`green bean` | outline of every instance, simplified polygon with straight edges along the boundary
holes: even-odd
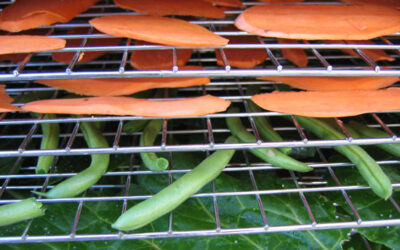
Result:
[[[58,147],[59,141],[59,132],[60,128],[58,123],[41,123],[42,132],[43,134],[40,148],[43,149],[54,149]],[[49,169],[50,168],[55,157],[56,156],[39,156],[38,161],[36,167],[36,173],[39,174],[44,174],[48,173]],[[57,115],[53,114],[46,114],[43,119],[55,119]]]
[[[390,197],[392,193],[392,186],[390,180],[371,156],[359,146],[353,145],[348,146],[337,146],[333,147],[336,151],[345,156],[355,165],[362,176],[367,182],[373,191],[380,197],[386,199]],[[346,137],[327,123],[317,119],[306,117],[296,116],[297,121],[299,122],[301,126],[313,133],[322,139],[345,139]]]
[[[262,139],[266,141],[283,141],[282,137],[274,130],[268,122],[266,118],[262,116],[254,116],[253,119],[256,125],[258,131]],[[260,87],[256,85],[252,85],[254,86],[248,87],[247,94],[252,96],[259,93]],[[261,109],[254,103],[250,100],[248,102],[248,106],[251,112],[261,112]],[[280,148],[278,149],[287,155],[291,153],[292,149],[287,147],[283,147],[285,148]]]
[[[10,225],[24,220],[35,218],[41,216],[45,215],[45,210],[42,203],[37,202],[35,198],[29,198],[19,202],[0,206],[0,226]]]
[[[141,131],[146,125],[148,122],[148,120],[134,120],[127,122],[123,127],[123,131],[128,134],[133,134],[133,133]]]
[[[34,193],[50,198],[60,198],[73,197],[83,192],[98,181],[106,171],[108,167],[110,158],[109,154],[92,154],[91,157],[91,163],[89,167],[76,175],[58,184],[49,191],[47,193],[35,192]],[[85,139],[87,143],[90,148],[104,148],[108,147],[108,143],[101,133],[96,127],[93,123],[86,122],[81,124],[80,128],[82,131]]]
[[[391,136],[387,133],[378,129],[372,128],[369,127],[355,121],[350,121],[348,125],[346,127],[347,129],[352,128],[356,131],[356,133],[348,131],[352,134],[353,137],[359,138],[362,136],[370,138],[383,138]],[[376,144],[375,146],[380,148],[385,151],[395,156],[400,157],[400,144],[392,143],[388,144]]]
[[[113,228],[124,231],[137,229],[153,221],[176,208],[191,196],[200,190],[204,186],[218,176],[231,159],[235,151],[233,150],[221,150],[213,153],[192,170],[150,198],[135,205],[120,216],[112,226]],[[233,143],[238,141],[233,137],[230,137],[225,141],[228,143]]]
[[[276,149],[272,148],[262,148],[258,149],[249,149],[250,152],[261,159],[274,165],[283,168],[303,172],[307,172],[313,170],[313,169],[302,162],[296,160]],[[255,142],[256,138],[250,133],[246,129],[241,122],[240,118],[236,117],[228,117],[226,119],[227,125],[233,135],[241,142]],[[239,112],[235,108],[231,108],[228,112]]]
[[[157,119],[158,120],[153,120],[148,123],[143,132],[143,133],[140,138],[140,146],[152,146],[158,133],[161,129],[163,124],[163,120]],[[151,152],[149,153],[140,153],[140,156],[145,166],[149,169],[153,171],[162,171],[167,169],[169,165],[169,161],[167,159],[163,158],[159,158],[155,153]]]

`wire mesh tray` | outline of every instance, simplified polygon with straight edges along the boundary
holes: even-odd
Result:
[[[4,230],[0,238],[0,243],[87,241],[129,239],[175,238],[180,237],[261,234],[297,232],[307,231],[346,230],[370,227],[390,227],[400,225],[400,209],[397,194],[386,201],[376,201],[389,212],[373,217],[366,215],[364,209],[370,200],[360,201],[360,197],[375,197],[369,187],[362,183],[345,178],[344,172],[355,167],[345,159],[329,159],[334,153],[331,147],[341,145],[373,145],[387,143],[400,143],[396,134],[400,126],[398,112],[385,112],[363,115],[356,118],[367,125],[385,130],[390,135],[385,138],[355,138],[343,127],[341,119],[335,119],[346,138],[342,140],[323,140],[317,139],[301,128],[294,117],[279,113],[269,112],[252,113],[248,110],[246,90],[249,85],[262,85],[263,90],[272,91],[279,83],[255,80],[259,76],[276,75],[313,76],[400,76],[399,55],[400,43],[399,33],[376,39],[377,45],[338,45],[319,43],[277,44],[275,39],[261,38],[260,44],[230,45],[226,48],[265,48],[270,56],[265,63],[249,70],[232,69],[226,59],[224,66],[217,66],[214,49],[197,49],[188,64],[204,66],[205,70],[182,71],[175,65],[171,70],[155,71],[136,71],[127,64],[128,53],[136,49],[172,49],[175,58],[177,48],[158,46],[134,46],[129,39],[122,41],[120,46],[108,47],[80,47],[61,50],[77,52],[70,64],[52,62],[50,52],[36,53],[28,56],[18,64],[0,62],[0,80],[7,83],[7,92],[17,100],[22,95],[28,93],[47,93],[54,98],[66,92],[32,83],[37,79],[137,77],[210,76],[212,81],[206,86],[177,89],[177,96],[196,96],[209,93],[231,101],[242,110],[238,114],[221,113],[200,117],[193,117],[165,120],[158,145],[150,147],[139,147],[136,140],[142,133],[126,134],[122,126],[129,121],[149,118],[127,116],[123,117],[104,116],[75,118],[68,116],[59,116],[55,119],[33,118],[26,113],[0,115],[0,159],[8,161],[10,167],[6,173],[1,174],[0,205],[19,201],[18,195],[25,197],[33,196],[29,191],[45,191],[61,178],[73,176],[79,169],[62,168],[63,163],[75,158],[83,162],[87,161],[88,153],[111,154],[113,160],[125,159],[122,164],[118,164],[103,176],[102,180],[81,196],[73,198],[55,199],[37,198],[48,206],[63,206],[72,208],[63,222],[53,218],[64,230],[40,231],[43,221],[36,219],[20,224],[16,228]],[[209,223],[193,228],[181,226],[182,216],[185,212],[183,207],[161,218],[155,227],[127,233],[111,229],[110,223],[131,204],[150,197],[155,192],[137,193],[138,183],[143,178],[162,180],[166,186],[176,177],[191,170],[191,166],[182,166],[180,158],[196,154],[200,158],[205,158],[212,150],[237,149],[236,157],[224,170],[224,174],[189,199],[189,204],[201,201],[206,205],[204,212]],[[303,160],[315,170],[311,173],[301,174],[279,169],[272,165],[260,162],[248,153],[248,149],[271,147],[316,148],[316,155]],[[66,31],[75,27],[87,27],[89,18],[123,11],[107,1],[98,4],[68,24],[57,24],[47,28],[51,36],[70,39],[108,37],[107,35],[65,35]],[[91,149],[86,147],[79,129],[80,122],[100,122],[105,125],[104,133],[111,147]],[[241,117],[247,128],[257,138],[257,142],[225,144],[222,140],[230,134],[224,122],[225,118],[232,116]],[[232,200],[237,200],[238,204],[250,198],[252,213],[257,215],[259,220],[240,224],[230,223],[227,205]],[[60,147],[53,150],[40,150],[38,146],[41,138],[40,123],[61,123]],[[140,152],[156,152],[166,155],[170,161],[170,170],[156,173],[142,169],[138,160]],[[288,140],[280,142],[269,142],[261,140],[253,120],[254,116],[264,116],[270,119],[275,130]],[[297,203],[301,219],[277,223],[275,211],[286,211],[287,207],[270,203],[281,197]],[[297,68],[281,56],[279,48],[305,48],[310,62],[307,68]],[[114,217],[110,221],[96,222],[89,234],[81,229],[89,220],[92,208],[98,206],[115,207]],[[347,212],[347,216],[320,217],[324,210],[314,204],[321,197],[335,197],[335,202],[326,205],[326,211],[342,206]],[[34,165],[36,158],[42,155],[56,155],[50,174],[34,174]],[[396,61],[375,63],[359,49],[385,49]],[[111,52],[89,63],[76,62],[80,51],[106,50]],[[224,20],[192,20],[213,30],[233,22],[234,15]],[[386,170],[394,172],[399,170],[400,163],[399,159],[380,157],[377,162]],[[226,188],[225,181],[233,176],[241,181],[240,188]],[[280,184],[269,186],[262,180],[268,176],[279,177]],[[352,56],[341,53],[339,48],[353,48],[359,56]],[[243,32],[215,32],[222,35],[248,35]],[[393,179],[393,188],[400,188],[400,179]],[[166,90],[164,98],[169,98],[170,90]],[[227,11],[235,15],[241,11]],[[258,3],[246,2],[251,5]]]

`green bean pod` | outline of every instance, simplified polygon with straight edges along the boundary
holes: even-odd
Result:
[[[59,135],[60,131],[59,124],[57,123],[41,123],[42,132],[43,134],[40,148],[43,149],[54,149],[58,147],[59,141]],[[48,173],[49,169],[51,166],[55,157],[56,156],[39,156],[35,171],[36,171],[37,174],[44,174]],[[57,115],[53,114],[46,114],[43,119],[55,119]]]
[[[367,182],[373,191],[380,197],[386,199],[390,197],[392,193],[392,184],[387,176],[371,156],[359,146],[353,145],[347,146],[337,146],[333,147],[336,151],[345,156],[355,165],[362,176]],[[329,125],[327,123],[317,119],[306,117],[296,116],[297,121],[299,122],[301,126],[313,133],[322,139],[345,139],[345,136]]]
[[[0,206],[0,226],[3,226],[12,224],[29,219],[35,218],[41,216],[45,215],[45,210],[42,203],[37,202],[35,198],[29,198],[19,202]]]
[[[134,120],[127,122],[123,127],[123,131],[128,134],[133,134],[133,133],[141,131],[146,125],[148,122],[148,120]]]
[[[91,163],[89,167],[76,175],[58,184],[46,193],[34,192],[35,193],[44,196],[48,198],[62,198],[73,197],[78,195],[85,191],[91,186],[95,184],[102,176],[107,170],[109,164],[110,156],[107,154],[92,154],[91,157]],[[100,131],[96,128],[95,124],[88,122],[81,123],[80,128],[89,147],[90,148],[104,148],[108,147],[108,143]]]
[[[381,130],[375,128],[371,128],[363,124],[359,123],[355,121],[350,121],[348,125],[345,127],[349,127],[354,129],[358,133],[354,134],[351,132],[352,136],[357,137],[355,138],[360,138],[361,136],[371,138],[383,138],[391,136],[387,133]],[[395,143],[392,143],[388,144],[379,144],[373,145],[377,147],[378,147],[387,152],[395,156],[400,157],[400,144]]]
[[[124,231],[137,229],[153,221],[176,208],[191,196],[200,190],[204,186],[218,176],[231,159],[235,151],[233,150],[221,150],[213,153],[192,170],[168,186],[152,197],[135,205],[120,216],[112,226],[113,228]],[[233,137],[230,137],[225,141],[228,143],[233,143],[238,141]]]
[[[140,138],[140,146],[152,146],[158,133],[160,132],[163,125],[163,120],[157,119],[158,120],[153,120],[148,123],[143,132],[143,133]],[[169,161],[166,159],[161,157],[159,158],[155,153],[151,152],[149,153],[140,153],[140,156],[145,166],[149,169],[153,171],[162,171],[167,169],[169,165]]]
[[[273,129],[265,117],[261,116],[254,116],[253,119],[256,125],[256,126],[261,138],[266,141],[283,141],[282,137]],[[255,85],[254,86],[248,87],[247,94],[252,96],[253,95],[258,94],[259,92],[260,87]],[[251,112],[261,112],[261,109],[254,103],[250,100],[248,102],[248,106]],[[278,148],[280,151],[287,155],[291,153],[292,149],[288,147],[283,147],[285,148]]]
[[[250,152],[261,159],[274,165],[283,168],[296,171],[303,172],[307,172],[313,170],[313,169],[302,162],[298,161],[276,149],[272,148],[261,148],[259,149],[249,149]],[[227,125],[233,135],[241,142],[255,142],[256,138],[250,133],[246,129],[241,122],[240,118],[236,117],[228,117],[226,119]],[[236,108],[231,108],[228,112],[239,112],[234,109]]]

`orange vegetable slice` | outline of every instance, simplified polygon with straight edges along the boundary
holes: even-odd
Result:
[[[219,6],[230,7],[242,7],[244,6],[242,2],[239,0],[206,0],[204,1],[210,2],[214,4]]]
[[[13,98],[10,97],[5,91],[5,85],[0,85],[0,112],[7,112],[18,111],[21,110],[17,107],[10,104],[13,102]]]
[[[25,57],[29,54],[22,53],[18,53],[20,54],[6,54],[0,55],[0,61],[10,61],[14,63],[16,63],[20,62],[25,59]],[[33,30],[30,30],[21,32],[16,34],[17,35],[38,35],[42,36],[46,35],[48,31],[45,29],[37,29]],[[3,32],[0,32],[0,36],[2,35],[6,35],[9,33],[1,31]]]
[[[253,96],[251,100],[264,109],[272,111],[311,117],[342,117],[353,116],[365,113],[374,112],[392,111],[400,109],[400,88],[390,88],[381,90],[361,90],[339,91],[321,92],[317,91],[287,92],[277,92],[261,94]]]
[[[1,11],[0,22],[0,29],[12,32],[17,32],[34,28],[53,24],[58,22],[65,23],[69,21],[77,15],[85,11],[99,0],[22,0],[18,0],[14,3],[9,5]]]
[[[108,46],[117,46],[120,42],[121,38],[88,38],[87,43],[86,41],[85,47]],[[57,53],[52,53],[52,57],[54,61],[65,63],[70,63],[74,56],[76,52],[55,52]],[[107,53],[107,51],[96,51],[92,52],[82,52],[79,57],[78,62],[88,62],[93,60]],[[66,47],[81,47],[81,42],[82,44],[83,39],[68,39],[66,43]],[[68,34],[70,35],[83,34],[87,34],[89,29],[87,28],[76,28],[69,31]],[[93,32],[93,34],[100,33],[98,32]]]
[[[396,59],[388,55],[384,50],[374,49],[360,49],[362,53],[363,53],[368,57],[374,61],[376,62],[379,61],[393,61]],[[369,44],[374,45],[376,44],[371,41],[367,40],[363,41],[353,41],[349,40],[345,41],[339,40],[327,40],[326,43],[339,44],[364,44],[368,45]],[[360,57],[358,53],[355,50],[351,49],[339,49],[343,52],[353,56]]]
[[[182,20],[171,18],[155,16],[137,15],[109,15],[89,20],[90,24],[100,31],[107,34],[123,37],[127,37],[154,43],[175,46],[204,47],[223,46],[227,44],[228,40],[215,34],[203,27]]]
[[[308,59],[306,54],[304,50],[302,49],[295,49],[283,48],[285,49],[281,49],[282,55],[285,58],[290,61],[294,64],[299,67],[306,67],[308,63]],[[279,43],[288,44],[297,44],[297,41],[291,39],[287,39],[279,38],[278,41]]]
[[[317,4],[301,5],[297,4],[277,5],[264,5],[254,6],[245,10],[235,21],[235,25],[240,29],[248,32],[262,36],[295,39],[322,40],[367,40],[384,35],[390,34],[400,30],[400,15],[396,9],[372,5],[323,5]]]
[[[130,62],[131,66],[137,69],[144,70],[150,70],[165,69],[172,68],[173,64],[173,53],[171,49],[165,50],[134,50],[131,55]],[[177,62],[177,66],[184,66],[191,57],[193,50],[189,49],[176,49]],[[154,44],[142,41],[136,41],[135,45],[154,45]]]
[[[210,80],[208,77],[193,77],[189,78],[183,77],[177,77],[175,78],[127,78],[105,79],[77,79],[55,80],[37,80],[36,82],[57,88],[66,90],[73,93],[90,96],[112,96],[127,95],[151,89],[160,88],[175,88],[209,84]],[[183,68],[189,70],[200,70],[203,68],[191,66]]]
[[[206,1],[196,0],[133,0],[114,0],[115,4],[122,8],[134,11],[151,15],[162,16],[168,15],[191,16],[213,18],[224,18],[225,16],[224,11],[214,6],[210,3]]]
[[[139,99],[128,97],[96,97],[72,99],[53,99],[36,101],[25,104],[22,109],[26,111],[41,113],[72,114],[109,115],[131,115],[149,117],[159,117],[168,118],[177,117],[200,116],[225,111],[232,102],[210,95],[172,100],[159,100]]]
[[[31,52],[35,52],[61,49],[65,47],[66,41],[62,39],[54,38],[43,36],[19,35],[5,35],[0,37],[0,54],[23,53]]]
[[[400,80],[400,77],[261,77],[257,79],[264,80],[271,80],[277,82],[281,82],[296,88],[313,91],[330,91],[353,90],[372,90],[386,87],[391,85],[395,83]]]
[[[223,49],[223,50],[228,61],[231,66],[241,68],[252,68],[257,65],[263,62],[268,58],[268,54],[266,53],[265,49]],[[260,44],[256,37],[252,36],[227,36],[230,44]],[[225,65],[219,48],[215,50],[216,54],[217,64],[222,66],[226,66]],[[220,30],[222,31],[237,31],[237,29],[233,27],[227,27]]]

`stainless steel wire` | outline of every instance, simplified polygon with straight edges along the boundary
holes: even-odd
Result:
[[[280,142],[261,141],[253,116],[262,116],[280,121],[285,114],[267,111],[251,113],[246,105],[250,97],[245,95],[247,86],[255,84],[262,85],[263,90],[272,91],[277,83],[257,80],[258,76],[400,76],[399,54],[400,44],[400,33],[384,37],[375,45],[349,44],[326,44],[318,41],[294,44],[278,44],[275,39],[258,37],[259,44],[231,44],[221,48],[194,49],[198,57],[190,59],[189,64],[203,66],[204,70],[181,70],[177,67],[166,70],[141,71],[133,69],[127,62],[129,53],[134,50],[173,50],[173,62],[176,67],[176,52],[179,48],[157,45],[132,46],[130,39],[123,39],[120,46],[103,46],[95,47],[85,46],[86,41],[93,38],[105,38],[110,36],[98,34],[65,35],[68,30],[79,27],[89,27],[88,20],[94,17],[117,13],[132,14],[118,8],[110,2],[100,2],[88,12],[80,15],[71,23],[54,25],[40,29],[49,29],[50,36],[68,39],[82,39],[82,46],[33,54],[26,57],[21,63],[0,62],[0,80],[7,84],[7,93],[16,98],[25,93],[33,93],[62,91],[32,83],[36,79],[104,78],[131,77],[185,77],[206,76],[211,78],[211,83],[203,87],[190,87],[177,90],[179,96],[204,94],[209,93],[231,101],[244,110],[239,113],[223,113],[204,116],[164,120],[160,134],[161,144],[149,147],[143,147],[133,144],[127,145],[122,142],[128,137],[133,141],[142,133],[126,134],[122,128],[125,123],[132,120],[149,120],[153,118],[129,116],[119,117],[112,116],[80,117],[59,116],[55,119],[33,118],[25,113],[0,115],[0,144],[10,141],[18,142],[16,147],[0,149],[0,158],[17,157],[10,172],[1,175],[0,204],[16,203],[19,199],[3,198],[6,191],[44,191],[53,187],[52,180],[74,176],[75,172],[62,173],[56,171],[60,158],[74,155],[103,154],[128,154],[130,158],[129,164],[120,166],[104,174],[103,179],[122,176],[123,181],[93,185],[90,190],[120,190],[122,195],[106,195],[93,197],[85,195],[73,198],[51,199],[38,197],[38,201],[45,203],[73,203],[77,205],[69,235],[30,235],[32,221],[28,223],[21,235],[0,236],[0,243],[77,241],[135,239],[247,234],[368,227],[400,226],[400,213],[392,218],[369,220],[361,218],[348,193],[353,191],[366,192],[371,189],[363,185],[344,185],[335,172],[340,169],[354,166],[348,162],[329,163],[323,149],[341,145],[369,145],[400,142],[394,131],[400,127],[399,111],[385,112],[364,115],[359,118],[370,127],[383,128],[389,135],[383,138],[353,138],[341,124],[341,120],[336,120],[346,138],[341,140],[320,140],[306,134],[293,116],[289,124],[274,124],[274,129],[283,134],[297,132],[297,138]],[[190,198],[210,198],[213,202],[214,229],[205,229],[178,231],[174,229],[174,213],[169,214],[167,231],[136,233],[124,232],[80,234],[77,227],[82,217],[83,204],[101,202],[122,202],[122,213],[128,208],[128,201],[149,199],[152,195],[130,195],[131,182],[135,177],[143,175],[158,175],[172,183],[174,174],[188,173],[191,169],[174,169],[173,152],[205,151],[207,156],[212,150],[235,149],[243,151],[244,162],[231,162],[222,172],[250,177],[247,191],[230,191],[218,192],[216,182],[211,182],[211,192],[199,192]],[[317,147],[318,160],[306,163],[315,169],[316,174],[298,174],[286,172],[287,179],[293,183],[293,187],[262,189],[255,177],[262,172],[272,173],[280,169],[270,164],[250,161],[247,156],[248,148]],[[306,224],[270,225],[266,212],[263,195],[298,194],[312,223]],[[235,228],[224,228],[221,224],[221,197],[234,197],[251,196],[256,198],[263,225]],[[309,193],[336,192],[343,196],[352,213],[353,219],[346,221],[319,222],[314,216],[307,199]],[[78,128],[81,122],[100,122],[114,125],[103,133],[113,143],[107,148],[77,148],[73,145],[83,137]],[[231,66],[229,60],[224,53],[225,49],[236,49],[265,48],[270,57],[264,63],[252,69],[237,69]],[[247,129],[255,135],[257,142],[222,144],[220,137],[229,136],[229,130],[219,125],[221,120],[234,116],[247,121]],[[57,149],[43,150],[33,147],[32,141],[42,139],[41,132],[36,128],[42,123],[60,123],[62,130],[60,136],[62,142]],[[165,152],[169,154],[170,166],[168,170],[160,172],[143,170],[134,162],[140,152]],[[33,165],[24,165],[16,172],[22,159],[52,154],[56,156],[49,174],[35,174]],[[281,48],[292,48],[305,49],[310,63],[308,67],[297,68],[280,55]],[[374,62],[363,53],[353,56],[342,53],[338,49],[352,49],[359,52],[363,49],[384,49],[396,60],[392,62]],[[219,28],[233,23],[234,16],[221,20],[190,20],[213,30],[216,34],[238,36],[251,35],[241,31],[219,32]],[[105,51],[110,52],[91,62],[77,62],[78,55],[86,51]],[[53,62],[50,55],[54,52],[74,52],[76,56],[69,64]],[[178,136],[195,137],[203,134],[204,139],[188,144],[173,143]],[[379,160],[378,165],[400,169],[400,160]],[[222,55],[225,66],[217,66],[214,49],[218,49]],[[173,124],[194,122],[203,126],[174,127]],[[398,201],[391,197],[390,203],[399,211]],[[245,2],[245,6],[260,4],[260,2]],[[393,188],[400,188],[400,183],[394,181]],[[1,1],[1,8],[11,1]],[[328,182],[327,175],[333,179],[333,183]],[[163,99],[170,98],[167,91]],[[240,14],[240,10],[228,13]]]

